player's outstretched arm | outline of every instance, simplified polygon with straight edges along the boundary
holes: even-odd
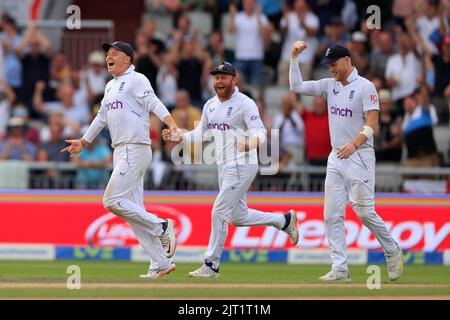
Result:
[[[294,92],[308,95],[317,96],[322,94],[318,89],[320,86],[317,81],[303,81],[298,61],[298,56],[308,47],[304,41],[297,41],[292,45],[291,52],[291,56],[289,72],[289,78],[290,90]]]

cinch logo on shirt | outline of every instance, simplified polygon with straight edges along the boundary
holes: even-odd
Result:
[[[345,117],[352,117],[352,111],[350,109],[344,108],[346,109],[336,107],[332,106],[334,107],[331,107],[331,114],[340,116]]]
[[[112,102],[111,102],[107,104],[105,105],[107,106],[105,106],[107,110],[111,110],[120,109],[118,108],[123,109],[123,103],[121,101],[117,100]]]
[[[209,123],[207,126],[208,129],[214,129],[222,131],[229,130],[230,128],[228,124],[224,123]]]

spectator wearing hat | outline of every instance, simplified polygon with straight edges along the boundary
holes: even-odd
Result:
[[[393,103],[391,99],[391,95],[390,91],[386,89],[379,90],[380,110],[379,131],[374,140],[374,145],[377,162],[392,162],[399,163],[402,158],[402,120],[398,113],[395,112]]]
[[[0,160],[19,160],[32,161],[35,159],[36,151],[36,147],[25,139],[25,123],[23,119],[16,117],[14,117],[10,119],[9,118],[7,130],[8,134],[7,138],[0,144]]]
[[[25,130],[24,136],[26,141],[30,142],[37,148],[40,144],[40,134],[39,127],[31,123],[30,124],[30,119],[28,110],[24,104],[19,103],[15,105],[11,111],[11,117],[16,117],[22,119],[24,122],[24,132]]]
[[[79,90],[83,91],[89,102],[91,106],[92,105],[103,96],[104,89],[107,81],[109,77],[105,67],[105,54],[100,51],[96,50],[91,52],[88,57],[88,64],[86,68],[79,71]]]
[[[22,75],[22,63],[15,50],[21,41],[21,37],[18,31],[18,27],[14,18],[4,13],[1,18],[1,28],[3,31],[0,36],[0,41],[3,48],[4,60],[4,77],[9,86],[14,90],[17,99],[21,99]]]
[[[365,76],[368,70],[369,64],[369,59],[368,55],[365,50],[365,47],[367,39],[366,35],[360,31],[354,31],[351,40],[347,45],[348,50],[351,52],[352,58],[352,62],[358,71],[359,75]]]

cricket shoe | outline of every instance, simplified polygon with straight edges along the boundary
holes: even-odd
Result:
[[[173,262],[167,269],[163,270],[161,270],[149,269],[147,274],[144,274],[140,275],[140,278],[147,279],[157,279],[165,275],[170,273],[176,269],[176,266]]]
[[[399,247],[398,253],[392,256],[385,254],[386,258],[388,273],[389,278],[392,282],[396,280],[402,275],[403,271],[403,262],[402,251]]]
[[[327,282],[341,281],[346,282],[351,282],[351,278],[349,277],[348,272],[332,270],[325,275],[321,277],[319,277],[319,281],[320,280]]]
[[[176,240],[173,222],[172,221],[171,219],[167,219],[167,221],[163,223],[163,230],[165,226],[165,229],[159,238],[163,247],[165,255],[167,258],[171,258],[174,254],[176,249]]]
[[[198,278],[218,278],[219,276],[219,269],[216,269],[214,270],[211,265],[211,267],[205,264],[204,263],[201,267],[196,270],[192,272],[189,272],[189,277]]]
[[[287,233],[290,239],[292,245],[296,245],[298,242],[299,236],[297,222],[297,216],[295,211],[291,209],[288,213],[285,214],[286,222],[286,223],[285,227],[281,230]]]

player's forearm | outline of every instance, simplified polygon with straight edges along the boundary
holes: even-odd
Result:
[[[94,119],[84,135],[83,135],[82,139],[88,143],[92,143],[95,139],[96,137],[106,125],[106,122],[101,119],[100,118],[98,114]]]
[[[173,123],[170,121],[173,121],[174,122],[172,117],[171,117],[169,112],[163,103],[158,99],[157,100],[152,108],[150,110],[163,122],[171,128],[172,128]],[[168,121],[169,121],[169,123],[165,122]],[[168,124],[170,123],[171,125]]]
[[[290,61],[289,74],[289,78],[290,90],[294,92],[309,95],[315,95],[315,89],[314,85],[312,81],[303,81],[299,65],[297,58],[291,58]]]
[[[171,115],[169,114],[167,114],[163,119],[163,121],[168,127],[172,129],[174,128],[178,128],[178,127],[175,121]]]

